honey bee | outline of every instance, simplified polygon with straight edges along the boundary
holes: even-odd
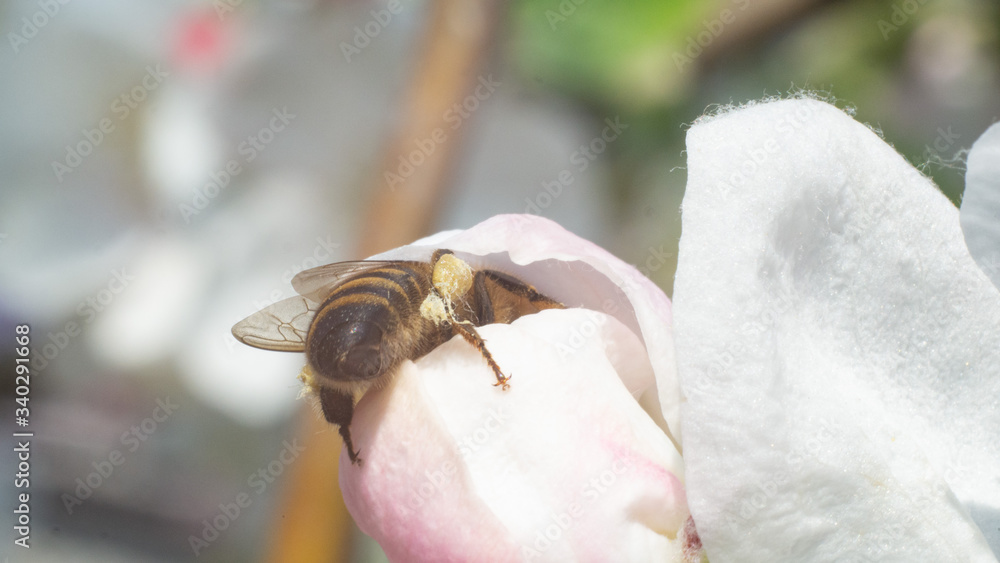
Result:
[[[368,389],[387,384],[401,362],[422,357],[457,334],[474,346],[494,373],[497,386],[508,389],[510,376],[504,375],[475,328],[494,323],[510,323],[523,315],[565,306],[538,292],[531,286],[499,270],[474,269],[448,249],[436,249],[430,261],[362,261],[334,263],[298,273],[291,282],[299,296],[282,300],[244,319],[232,328],[233,335],[246,345],[269,350],[306,353],[307,363],[301,378],[317,394],[325,420],[338,426],[352,463],[360,464],[359,452],[354,449],[349,430],[356,399]]]

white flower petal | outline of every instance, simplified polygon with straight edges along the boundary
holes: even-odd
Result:
[[[974,143],[967,160],[966,186],[961,205],[961,223],[967,245],[972,256],[997,287],[1000,288],[1000,124],[994,124]]]
[[[416,362],[406,362],[388,387],[368,393],[358,404],[351,430],[365,464],[359,468],[342,456],[341,485],[347,505],[360,528],[378,541],[393,561],[497,561],[520,560],[557,561],[680,561],[688,515],[682,483],[682,463],[675,447],[632,398],[621,380],[652,381],[653,373],[639,338],[615,318],[591,310],[548,310],[524,317],[509,325],[490,325],[479,329],[495,358],[512,377],[510,390],[500,391],[480,354],[458,336]]]
[[[649,389],[633,389],[646,410],[679,447],[680,437],[680,390],[676,375],[670,303],[665,294],[637,270],[600,247],[576,236],[550,220],[531,215],[498,215],[468,229],[441,232],[406,246],[372,257],[373,259],[428,260],[436,248],[450,248],[476,267],[486,267],[510,273],[530,281],[541,292],[560,301],[569,307],[582,307],[604,312],[616,318],[641,337],[656,376]]]
[[[684,397],[684,449],[691,510],[710,561],[996,561],[985,538],[1000,552],[1000,294],[974,263],[963,240],[956,208],[925,178],[868,129],[830,105],[809,99],[756,105],[697,123],[688,134],[689,173],[674,299],[678,365]]]

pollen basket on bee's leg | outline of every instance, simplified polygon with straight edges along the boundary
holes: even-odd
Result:
[[[471,267],[461,259],[452,254],[443,254],[434,266],[432,277],[432,282],[436,290],[448,301],[452,301],[467,293],[472,286],[474,275]]]

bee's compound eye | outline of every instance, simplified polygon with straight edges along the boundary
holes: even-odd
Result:
[[[383,337],[383,330],[375,323],[363,321],[347,321],[337,325],[322,336],[319,349],[323,351],[311,359],[321,373],[339,381],[362,380],[374,378],[381,374],[381,345]]]

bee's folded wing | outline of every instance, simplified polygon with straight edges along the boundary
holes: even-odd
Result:
[[[324,265],[299,272],[292,280],[292,285],[297,293],[314,301],[322,302],[336,286],[355,275],[362,273],[367,270],[399,264],[404,262],[396,261],[363,260],[342,262]]]
[[[295,352],[304,352],[306,338],[310,324],[319,304],[302,296],[296,296],[275,303],[249,316],[232,327],[232,334],[241,342],[250,346],[268,350]]]

